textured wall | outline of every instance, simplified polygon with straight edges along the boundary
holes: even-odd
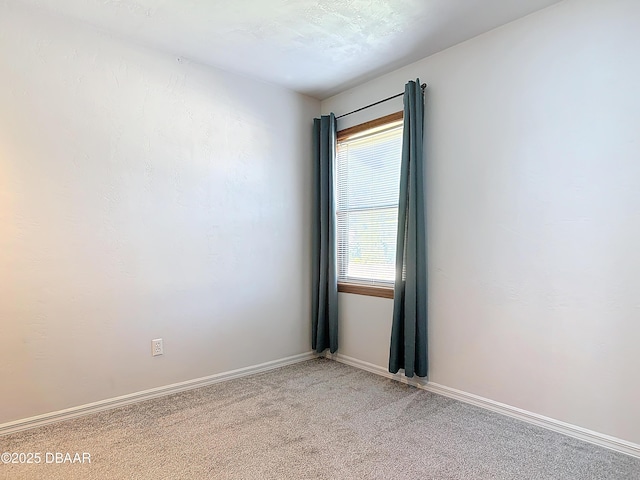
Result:
[[[427,112],[430,309],[430,353],[432,381],[640,444],[640,348],[640,248],[640,146],[638,142],[640,57],[640,3],[635,0],[569,0],[323,102],[322,109],[340,114],[402,90],[405,81],[418,77],[429,83]],[[391,302],[341,294],[341,352],[385,367],[388,360]],[[397,102],[366,113],[372,115],[388,113],[402,107]],[[352,116],[348,122],[356,123],[368,118]]]
[[[0,1],[0,423],[293,355],[309,350],[309,277],[310,147],[312,118],[319,112],[319,102],[294,93],[122,43],[87,28],[12,7]],[[166,355],[151,358],[150,339],[162,336]]]

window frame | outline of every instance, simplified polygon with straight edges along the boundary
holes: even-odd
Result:
[[[371,285],[360,283],[347,282],[338,280],[338,292],[355,294],[390,299],[394,299],[394,286]],[[338,143],[365,131],[403,120],[404,114],[403,110],[394,113],[338,131],[337,138]]]

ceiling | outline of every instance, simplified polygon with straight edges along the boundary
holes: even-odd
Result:
[[[51,12],[85,22],[125,38],[193,60],[277,84],[320,99],[326,98],[365,81],[413,62],[559,1],[554,0],[206,0],[20,0],[26,4],[43,8]]]

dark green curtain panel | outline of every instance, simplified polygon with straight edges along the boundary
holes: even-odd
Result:
[[[396,276],[394,288],[394,304],[389,366],[389,372],[396,373],[403,368],[407,377],[419,376],[423,377],[427,376],[428,367],[427,344],[427,274],[424,175],[423,146],[424,96],[419,79],[415,82],[411,81],[405,86],[404,101],[404,120],[396,255]]]
[[[331,354],[338,350],[338,333],[336,229],[334,189],[337,129],[335,115],[331,114],[314,120],[313,142],[314,160],[314,209],[312,257],[313,261],[312,322],[312,348],[319,354],[329,347]]]

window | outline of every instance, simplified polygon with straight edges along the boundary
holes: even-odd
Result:
[[[395,261],[402,138],[402,111],[386,117],[338,132],[337,153],[337,184],[336,193],[338,275],[339,291],[392,298],[395,275]]]

